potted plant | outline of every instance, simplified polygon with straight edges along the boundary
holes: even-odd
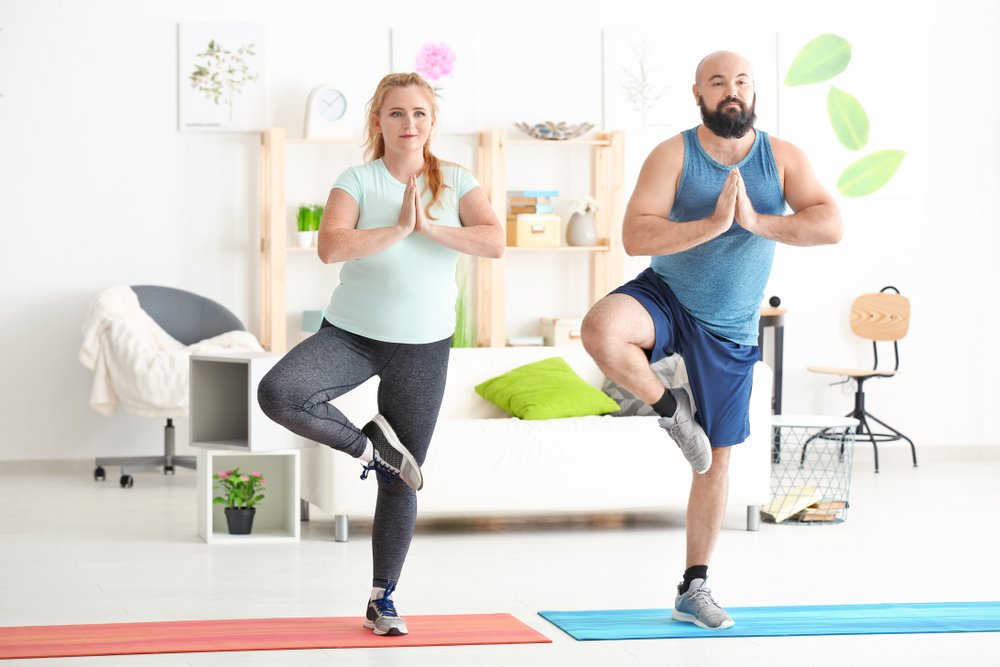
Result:
[[[596,198],[589,196],[579,196],[573,200],[572,205],[574,212],[571,217],[566,229],[567,244],[573,246],[595,246],[598,241],[598,233],[593,213],[600,210],[600,203]]]
[[[312,216],[313,214],[311,205],[304,204],[299,206],[297,217],[297,240],[299,248],[308,248],[312,243],[313,234],[312,233]]]
[[[263,489],[266,485],[261,473],[255,471],[248,474],[242,474],[236,469],[214,474],[213,479],[218,481],[219,485],[212,488],[224,491],[223,496],[214,498],[213,503],[226,505],[225,512],[230,534],[239,535],[250,534],[256,509],[254,505],[264,498],[263,493],[258,493],[258,489]]]

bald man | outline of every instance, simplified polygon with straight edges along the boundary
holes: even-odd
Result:
[[[651,255],[650,268],[597,303],[586,316],[582,330],[583,343],[606,376],[652,406],[664,428],[694,469],[687,513],[687,564],[671,616],[710,629],[730,628],[734,621],[713,599],[706,583],[709,562],[723,521],[727,499],[729,450],[749,436],[749,405],[753,367],[760,358],[757,342],[759,309],[770,272],[776,242],[799,246],[839,243],[843,226],[837,205],[817,180],[809,161],[799,148],[755,128],[755,84],[751,64],[733,52],[716,52],[703,59],[696,71],[693,92],[703,123],[659,144],[646,159],[625,213],[622,242],[629,256]],[[690,384],[665,389],[649,365],[670,354],[682,355]]]

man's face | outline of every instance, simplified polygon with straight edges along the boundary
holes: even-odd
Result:
[[[755,88],[751,69],[747,61],[735,54],[714,54],[714,55],[702,63],[697,74],[697,80],[693,91],[701,111],[702,118],[707,128],[722,138],[741,138],[752,128],[756,119],[755,112]]]

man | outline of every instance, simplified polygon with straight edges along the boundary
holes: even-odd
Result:
[[[695,470],[687,513],[687,569],[679,587],[672,618],[715,630],[733,626],[732,618],[713,599],[705,585],[709,561],[721,528],[727,502],[729,449],[749,436],[749,401],[754,363],[761,357],[756,346],[760,303],[770,273],[775,242],[803,246],[837,243],[842,237],[842,224],[837,204],[817,180],[808,159],[797,147],[754,129],[755,87],[751,65],[735,52],[715,52],[701,61],[692,90],[704,124],[664,141],[647,157],[626,210],[622,242],[629,255],[651,255],[650,268],[597,303],[583,320],[583,343],[606,376],[654,407],[663,426]],[[683,357],[691,384],[666,390],[649,365],[675,352]],[[786,216],[786,201],[793,213]]]

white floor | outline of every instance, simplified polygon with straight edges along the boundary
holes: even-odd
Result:
[[[396,599],[402,614],[510,613],[554,640],[552,644],[534,645],[205,653],[4,661],[6,665],[159,665],[163,666],[254,665],[629,665],[633,664],[810,666],[919,665],[1000,665],[1000,633],[782,638],[576,642],[536,614],[539,609],[668,608],[684,563],[683,511],[624,523],[586,520],[420,525]],[[173,478],[154,472],[137,474],[134,489],[120,489],[115,468],[106,482],[93,482],[87,464],[59,471],[0,465],[0,626],[239,618],[361,615],[370,582],[370,542],[366,526],[353,524],[350,543],[332,542],[333,519],[314,508],[300,543],[285,545],[205,545],[195,533],[195,474],[181,468]],[[731,508],[711,569],[709,582],[717,601],[727,606],[1000,600],[999,460],[927,460],[914,470],[900,449],[884,452],[882,474],[873,474],[869,449],[860,447],[855,467],[849,520],[839,526],[761,526],[759,533],[745,532],[745,509]],[[636,468],[635,484],[657,484],[655,473]]]

